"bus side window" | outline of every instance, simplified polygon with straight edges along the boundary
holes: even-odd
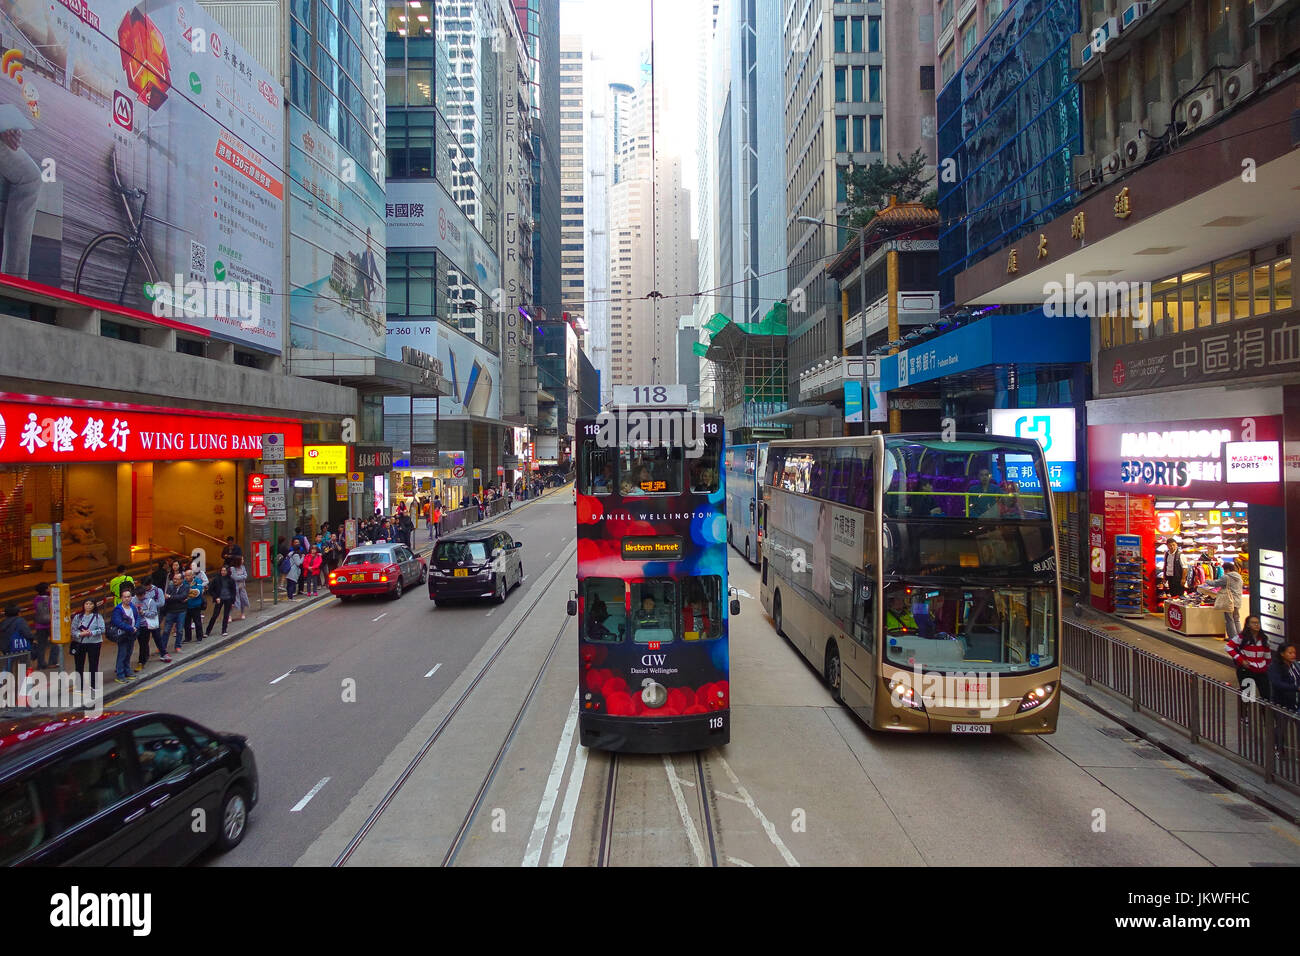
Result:
[[[874,648],[874,613],[873,600],[874,588],[866,579],[862,571],[855,571],[853,578],[854,596],[852,626],[853,640],[869,651]]]

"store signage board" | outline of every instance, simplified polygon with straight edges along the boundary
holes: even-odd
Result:
[[[347,445],[305,445],[304,449],[303,464],[303,473],[311,475],[338,475],[345,474],[347,470]]]
[[[1234,442],[1225,444],[1225,480],[1230,483],[1277,482],[1281,479],[1281,461],[1280,442]]]
[[[31,559],[36,560],[47,560],[54,558],[54,543],[53,524],[33,524],[30,530],[30,539]]]
[[[386,471],[392,468],[394,458],[392,448],[388,446],[375,446],[357,445],[354,452],[355,456],[354,467],[369,470]]]

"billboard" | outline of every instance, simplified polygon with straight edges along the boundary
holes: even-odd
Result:
[[[451,383],[452,393],[441,398],[438,410],[443,418],[467,414],[499,420],[501,408],[500,394],[501,366],[499,357],[487,349],[436,319],[405,320],[389,317],[387,332],[387,357],[400,361],[403,345],[427,352],[441,360],[445,378]],[[390,414],[407,414],[411,400],[399,396],[385,398],[385,411]],[[415,399],[415,415],[435,413],[435,402],[431,399]]]
[[[290,343],[293,347],[345,353],[385,354],[386,284],[384,191],[363,166],[342,150],[337,141],[296,107],[291,106],[289,160],[294,173],[290,186]]]
[[[474,282],[489,294],[501,285],[499,263],[491,245],[478,231],[437,181],[431,180],[422,182],[390,182],[385,187],[385,214],[388,246],[395,248],[408,247],[426,249],[431,247],[442,251],[454,264],[467,273],[471,273]],[[510,288],[509,293],[518,295],[516,290]]]
[[[155,314],[154,300],[175,301],[169,291],[178,281],[243,289],[249,310],[207,295],[176,303],[165,314],[223,339],[273,352],[282,350],[279,298],[284,292],[282,236],[284,210],[283,95],[281,87],[196,4],[154,2],[137,6],[118,0],[54,3],[43,0],[2,0],[0,14],[0,166],[9,191],[4,213],[6,240],[0,270],[10,276]]]

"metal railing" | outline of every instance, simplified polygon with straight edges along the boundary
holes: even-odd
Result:
[[[1097,684],[1130,701],[1133,712],[1154,716],[1186,735],[1191,741],[1217,751],[1261,773],[1266,780],[1300,794],[1300,713],[1260,699],[1247,699],[1239,689],[1186,668],[1073,621],[1065,621],[1063,628],[1062,662],[1064,669],[1080,676],[1087,685]]]

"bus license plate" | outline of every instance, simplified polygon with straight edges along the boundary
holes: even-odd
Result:
[[[454,569],[454,577],[464,577],[468,576],[468,569]]]
[[[961,723],[952,725],[952,733],[980,734],[987,734],[991,733],[991,726],[988,724],[964,724]]]

